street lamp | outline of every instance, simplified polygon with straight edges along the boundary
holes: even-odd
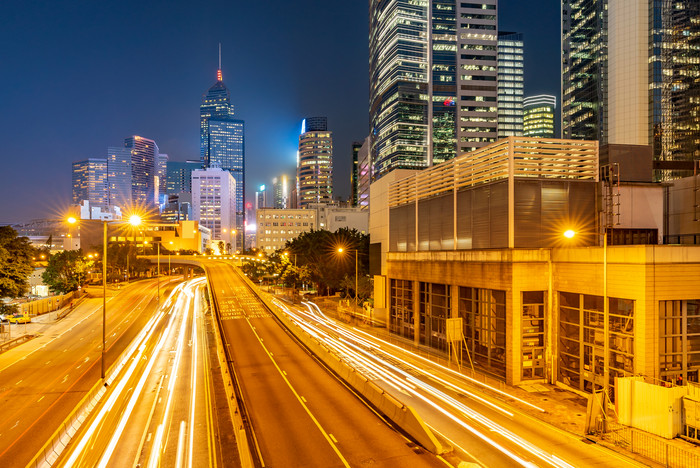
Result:
[[[355,256],[355,309],[357,309],[358,303],[357,305],[358,287],[358,250],[354,248]],[[338,252],[342,254],[344,250],[341,246],[339,249],[338,247]]]
[[[105,378],[105,354],[106,332],[106,293],[107,271],[107,245],[108,241],[107,230],[107,225],[110,223],[106,220],[102,220],[103,228],[103,263],[102,267],[103,293],[102,335],[101,362],[101,377],[103,381]],[[132,215],[129,219],[129,224],[136,226],[141,223],[141,218],[137,215]],[[78,220],[72,216],[66,219],[69,224],[76,224]]]

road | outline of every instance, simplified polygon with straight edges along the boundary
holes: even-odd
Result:
[[[580,438],[518,411],[502,401],[514,398],[498,389],[489,388],[487,393],[500,395],[502,399],[490,397],[483,392],[485,385],[454,371],[355,328],[341,324],[329,319],[312,303],[305,303],[302,309],[276,301],[291,319],[337,353],[344,360],[402,402],[414,407],[428,425],[454,447],[456,455],[463,460],[485,466],[550,466],[562,468],[596,466],[643,466],[636,462],[609,450],[585,443]]]
[[[299,345],[277,322],[227,262],[210,260],[202,263],[209,276],[215,298],[218,302],[225,343],[228,347],[242,387],[243,399],[249,412],[260,455],[266,467],[333,467],[370,465],[380,467],[445,467],[445,462],[417,446],[387,424],[342,383],[332,375]]]
[[[71,467],[86,466],[114,467],[129,466],[232,466],[237,462],[235,449],[231,454],[220,454],[217,438],[217,419],[214,409],[205,321],[205,278],[198,278],[177,286],[129,349],[125,358],[126,365],[111,383],[108,391],[61,457],[59,466]]]
[[[102,297],[83,300],[67,317],[46,330],[43,335],[0,355],[0,405],[3,409],[0,413],[0,467],[24,467],[40,449],[82,398],[100,380],[100,360],[102,340]],[[156,284],[152,281],[132,284],[113,297],[108,298],[107,311],[106,364],[108,368],[145,325],[151,316],[156,304]]]

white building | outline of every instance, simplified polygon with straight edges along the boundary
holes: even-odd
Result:
[[[218,167],[211,167],[206,169],[194,170],[192,174],[192,194],[193,216],[202,225],[210,229],[212,243],[224,242],[231,245],[231,251],[236,251],[235,202],[235,181],[231,173]]]

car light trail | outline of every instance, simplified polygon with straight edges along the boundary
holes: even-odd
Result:
[[[425,362],[433,367],[517,401],[540,412],[545,411],[538,407],[455,371],[355,328],[348,329],[327,318],[314,303],[303,303],[308,310],[292,309],[279,301],[274,301],[295,324],[368,378],[375,380],[382,380],[384,384],[397,391],[419,400],[506,456],[519,465],[533,467],[538,465],[508,448],[487,434],[492,433],[515,445],[518,449],[547,464],[562,468],[573,467],[557,456],[548,453],[480,413],[423,380],[429,379],[448,389],[463,394],[512,420],[514,413],[463,387],[397,356],[397,350],[421,362]],[[474,420],[478,427],[466,422]]]

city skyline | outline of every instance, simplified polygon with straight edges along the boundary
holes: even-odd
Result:
[[[199,157],[198,113],[202,92],[210,86],[218,65],[218,42],[222,43],[222,68],[237,114],[246,120],[246,197],[252,199],[252,190],[281,172],[294,172],[299,120],[306,115],[327,115],[335,139],[334,167],[338,175],[334,192],[345,199],[350,195],[351,144],[368,136],[367,5],[337,5],[332,11],[313,7],[313,2],[298,11],[280,1],[275,8],[265,7],[265,31],[279,31],[286,41],[276,41],[273,37],[249,46],[255,27],[248,19],[263,14],[262,6],[247,4],[233,7],[214,2],[197,9],[176,1],[166,9],[141,4],[139,18],[131,17],[128,6],[90,5],[79,10],[50,4],[37,6],[29,13],[21,6],[3,5],[0,37],[14,48],[5,50],[4,63],[13,73],[0,76],[3,92],[2,134],[7,143],[1,153],[7,182],[0,191],[0,197],[16,201],[0,209],[0,222],[9,223],[58,215],[71,204],[71,162],[104,156],[104,148],[128,135],[145,135],[155,140],[172,161],[183,161]],[[500,28],[524,32],[526,43],[526,70],[538,70],[543,79],[525,78],[527,93],[546,92],[558,94],[559,45],[551,44],[558,36],[559,2],[547,2],[548,11],[529,12],[515,1],[500,1],[499,8]],[[310,64],[299,59],[304,45],[312,43],[329,60]],[[268,61],[260,53],[272,42],[278,47]],[[163,26],[147,34],[145,26],[156,18]],[[32,186],[27,185],[27,162],[32,161]],[[527,24],[548,16],[538,27]],[[301,27],[291,27],[290,14]]]

